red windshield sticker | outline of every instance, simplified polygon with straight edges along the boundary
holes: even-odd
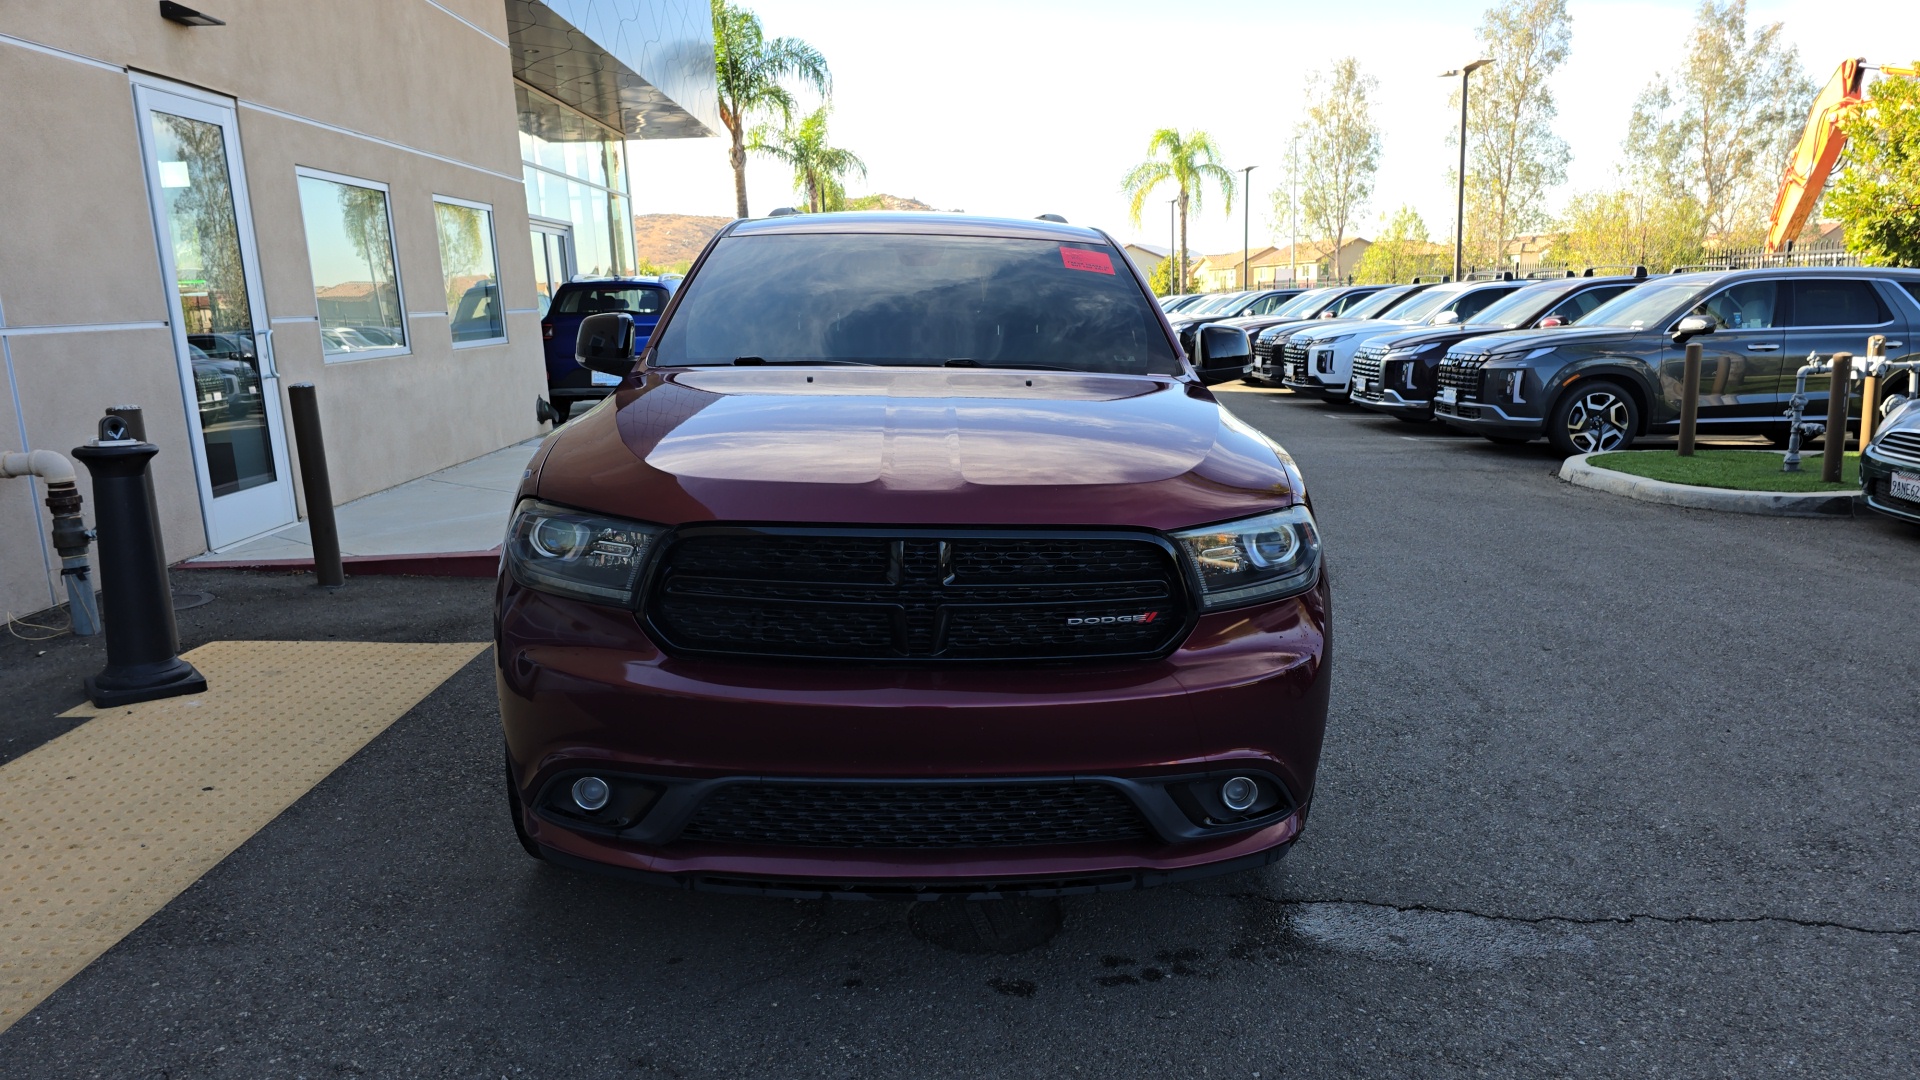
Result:
[[[1110,256],[1101,252],[1073,248],[1062,246],[1060,250],[1063,263],[1066,268],[1075,270],[1093,272],[1111,275],[1115,273]]]

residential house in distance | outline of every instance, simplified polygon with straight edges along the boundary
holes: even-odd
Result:
[[[1168,256],[1170,250],[1139,243],[1125,243],[1123,249],[1129,258],[1145,277],[1151,278]]]
[[[1195,281],[1202,291],[1218,291],[1291,287],[1313,287],[1332,277],[1331,241],[1318,244],[1303,242],[1297,248],[1271,246],[1254,250],[1244,257],[1248,283],[1241,283],[1243,253],[1239,251],[1207,256],[1195,273]],[[1341,277],[1349,276],[1371,245],[1371,241],[1356,237],[1344,241],[1340,248]]]

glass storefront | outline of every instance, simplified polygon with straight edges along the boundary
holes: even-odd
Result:
[[[621,134],[523,84],[516,84],[521,152],[530,216],[572,223],[572,273],[587,276],[630,275],[635,269],[631,208],[628,194],[625,140]]]

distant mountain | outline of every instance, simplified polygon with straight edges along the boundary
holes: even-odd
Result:
[[[646,214],[634,216],[635,254],[641,263],[664,268],[690,263],[716,233],[733,219],[726,216],[700,216],[673,214]]]
[[[916,199],[899,197],[881,193],[847,199],[846,208],[850,210],[921,211],[934,212],[935,208]]]

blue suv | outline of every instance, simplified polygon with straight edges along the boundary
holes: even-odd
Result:
[[[649,335],[667,305],[677,280],[646,278],[609,278],[568,282],[558,287],[541,322],[549,389],[556,424],[566,422],[575,401],[604,399],[618,384],[619,380],[581,367],[574,357],[580,323],[588,315],[610,312],[625,312],[632,315],[637,337]]]

